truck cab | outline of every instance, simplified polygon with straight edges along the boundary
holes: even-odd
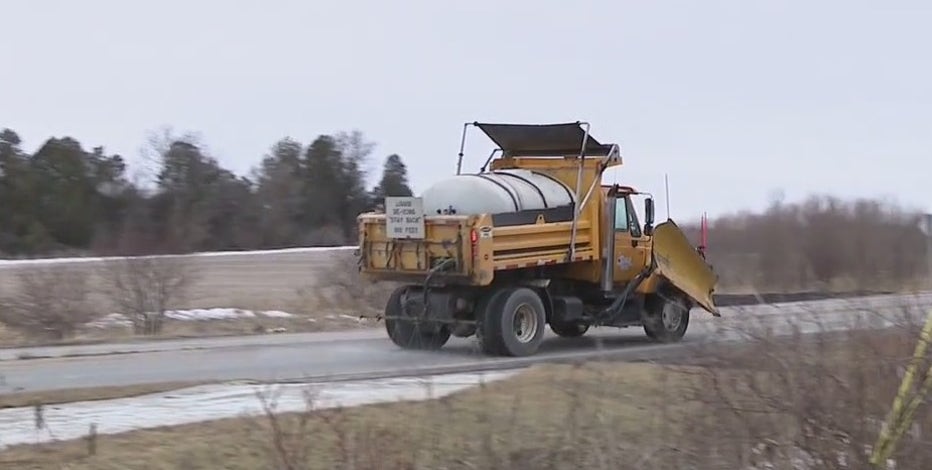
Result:
[[[650,256],[652,243],[651,236],[653,228],[653,200],[649,195],[644,201],[645,224],[641,226],[634,202],[635,196],[643,195],[630,186],[611,185],[602,187],[606,203],[606,216],[602,222],[607,225],[611,224],[611,228],[606,227],[606,235],[611,237],[614,247],[612,259],[613,269],[610,277],[602,281],[617,285],[633,278],[651,262]]]

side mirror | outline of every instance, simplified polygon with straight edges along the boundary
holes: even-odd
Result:
[[[654,204],[652,198],[645,198],[645,222],[644,231],[645,235],[651,235],[654,221]]]

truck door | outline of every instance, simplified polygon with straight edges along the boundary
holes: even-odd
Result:
[[[649,248],[648,243],[643,234],[630,195],[622,193],[617,196],[615,207],[614,228],[615,245],[614,256],[614,284],[623,284],[632,279],[647,265]]]

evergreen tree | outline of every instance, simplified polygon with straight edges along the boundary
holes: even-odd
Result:
[[[369,209],[372,209],[383,204],[385,196],[412,196],[413,192],[408,184],[407,173],[407,169],[400,156],[396,154],[392,154],[387,157],[383,166],[383,172],[380,181],[373,189],[370,196]]]
[[[162,157],[162,167],[157,179],[160,191],[157,197],[155,214],[169,230],[164,239],[178,250],[212,250],[237,248],[251,243],[239,239],[232,227],[248,225],[247,220],[254,220],[257,212],[249,200],[252,196],[251,182],[237,177],[233,173],[221,167],[215,158],[205,155],[198,145],[184,141],[177,141],[172,143]]]
[[[341,210],[343,218],[342,227],[347,243],[356,243],[357,231],[356,217],[367,209],[369,199],[365,186],[367,160],[374,147],[374,143],[367,141],[361,131],[356,130],[349,133],[340,133],[335,137],[342,160],[342,187],[345,193],[345,198]]]
[[[23,238],[27,231],[27,227],[32,223],[31,208],[31,177],[29,173],[27,156],[23,154],[20,148],[21,141],[19,135],[11,129],[3,129],[0,133],[0,252],[18,253],[27,250],[23,242]]]
[[[116,204],[122,182],[124,167],[120,156],[105,156],[101,147],[90,153],[84,151],[78,141],[70,137],[49,139],[30,159],[30,164],[34,188],[32,205],[34,216],[58,245],[70,248],[88,248],[107,219],[106,211],[111,203]]]
[[[269,247],[285,247],[295,245],[300,238],[304,200],[305,181],[303,179],[304,170],[301,144],[290,138],[284,138],[272,146],[270,153],[263,158],[259,168],[255,171],[256,189],[256,206],[258,213],[258,225],[260,229],[260,244]]]
[[[343,209],[345,205],[347,193],[343,176],[343,160],[333,137],[326,135],[319,135],[307,148],[304,158],[304,198],[302,224],[308,234],[307,242],[326,245],[341,244],[345,242]]]

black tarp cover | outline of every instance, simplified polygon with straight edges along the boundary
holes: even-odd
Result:
[[[473,124],[478,127],[494,142],[501,148],[505,155],[516,156],[559,156],[578,155],[582,146],[585,131],[580,123],[536,124],[508,124],[478,123]],[[599,143],[590,133],[587,139],[585,156],[603,156],[608,154],[613,146]]]

